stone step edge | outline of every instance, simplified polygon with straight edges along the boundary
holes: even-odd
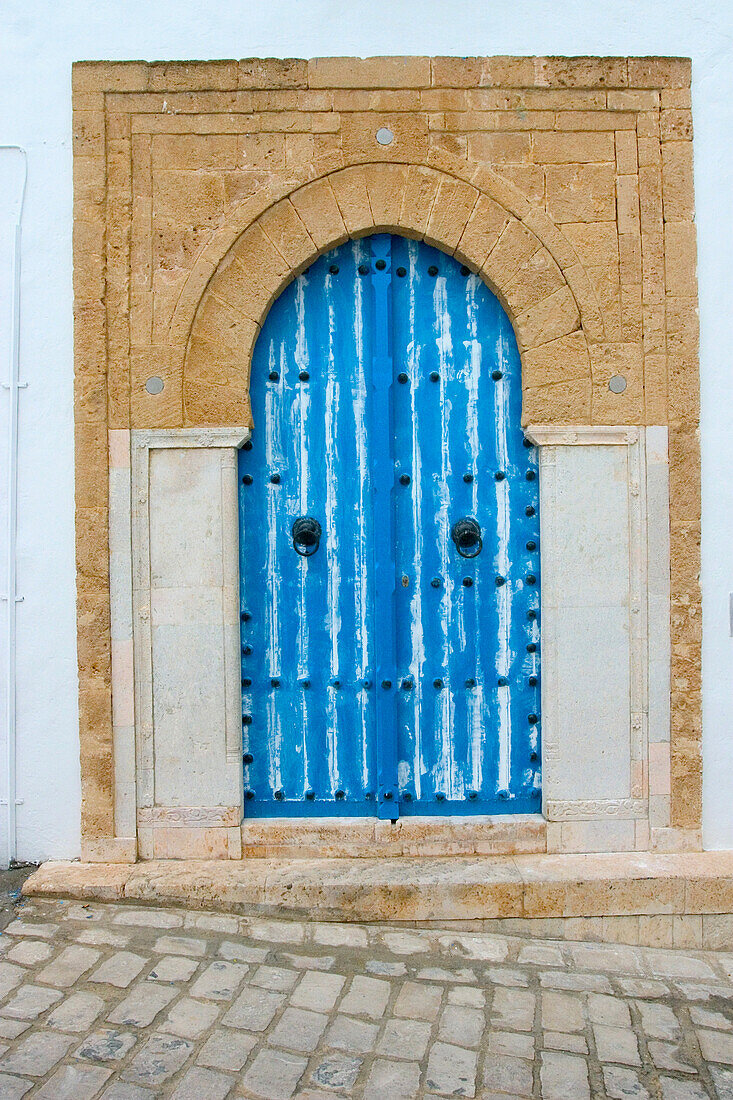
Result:
[[[733,914],[733,851],[694,853],[620,853],[593,855],[548,855],[505,857],[275,860],[157,861],[127,864],[51,861],[42,865],[24,884],[23,893],[30,897],[54,897],[88,901],[119,901],[158,906],[174,906],[272,917],[353,922],[481,920],[504,918]]]

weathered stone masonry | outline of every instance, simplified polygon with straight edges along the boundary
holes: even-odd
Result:
[[[132,637],[110,637],[109,471],[130,465],[130,431],[249,427],[248,375],[251,350],[269,305],[282,287],[318,253],[352,236],[384,229],[424,238],[478,270],[501,299],[514,325],[522,355],[525,424],[669,428],[671,603],[671,757],[661,741],[638,761],[637,787],[649,801],[650,834],[635,847],[698,847],[701,814],[698,374],[689,61],[663,58],[328,58],[177,63],[80,63],[74,68],[75,271],[78,623],[84,856],[101,859],[135,859],[137,848],[115,828],[112,669],[116,726],[134,723]],[[382,147],[374,138],[380,125],[393,130],[394,142]],[[144,387],[151,375],[164,379],[163,392],[153,397]],[[620,373],[627,383],[624,393],[611,393],[607,381]]]

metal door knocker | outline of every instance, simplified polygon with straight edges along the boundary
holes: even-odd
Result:
[[[322,531],[321,524],[312,516],[300,516],[294,522],[291,531],[294,549],[301,557],[309,557],[316,553],[319,547]]]
[[[474,558],[482,551],[482,545],[481,527],[475,519],[470,517],[463,517],[455,522],[451,530],[451,537],[460,556],[464,558]]]

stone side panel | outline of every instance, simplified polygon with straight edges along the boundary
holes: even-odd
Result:
[[[545,423],[669,426],[672,680],[670,792],[668,826],[660,827],[655,844],[698,846],[701,808],[698,374],[690,62],[679,58],[451,58],[287,59],[152,64],[85,62],[74,66],[74,207],[78,614],[83,836],[100,853],[115,835],[108,528],[108,431],[247,423],[247,363],[242,362],[278,289],[320,251],[350,236],[382,227],[424,238],[480,271],[508,308],[522,345],[525,419]],[[379,146],[374,137],[380,126],[393,131],[392,144]],[[616,394],[607,385],[613,375],[623,375],[627,388]],[[144,387],[151,376],[165,383],[156,396]]]

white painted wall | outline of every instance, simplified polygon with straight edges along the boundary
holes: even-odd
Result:
[[[525,0],[520,4],[490,0],[213,0],[5,0],[0,7],[0,144],[17,143],[28,149],[29,175],[23,234],[21,373],[29,385],[21,397],[19,519],[19,591],[25,598],[18,611],[18,789],[19,859],[74,855],[79,849],[79,796],[75,645],[73,514],[70,66],[75,59],[201,59],[258,56],[413,54],[676,54],[692,56],[702,336],[703,413],[705,650],[704,663],[705,838],[708,847],[733,847],[733,645],[728,622],[728,593],[733,590],[733,392],[730,356],[733,345],[733,286],[729,266],[733,250],[733,7],[680,0],[612,0],[602,5],[583,0]],[[8,202],[0,202],[0,303],[9,297]],[[0,393],[1,510],[5,508],[7,397]],[[8,350],[6,314],[0,310],[0,377],[4,381]],[[0,194],[7,194],[8,159],[0,156]],[[0,852],[4,851],[4,815],[0,813]],[[6,604],[1,605],[0,629],[5,629]]]

